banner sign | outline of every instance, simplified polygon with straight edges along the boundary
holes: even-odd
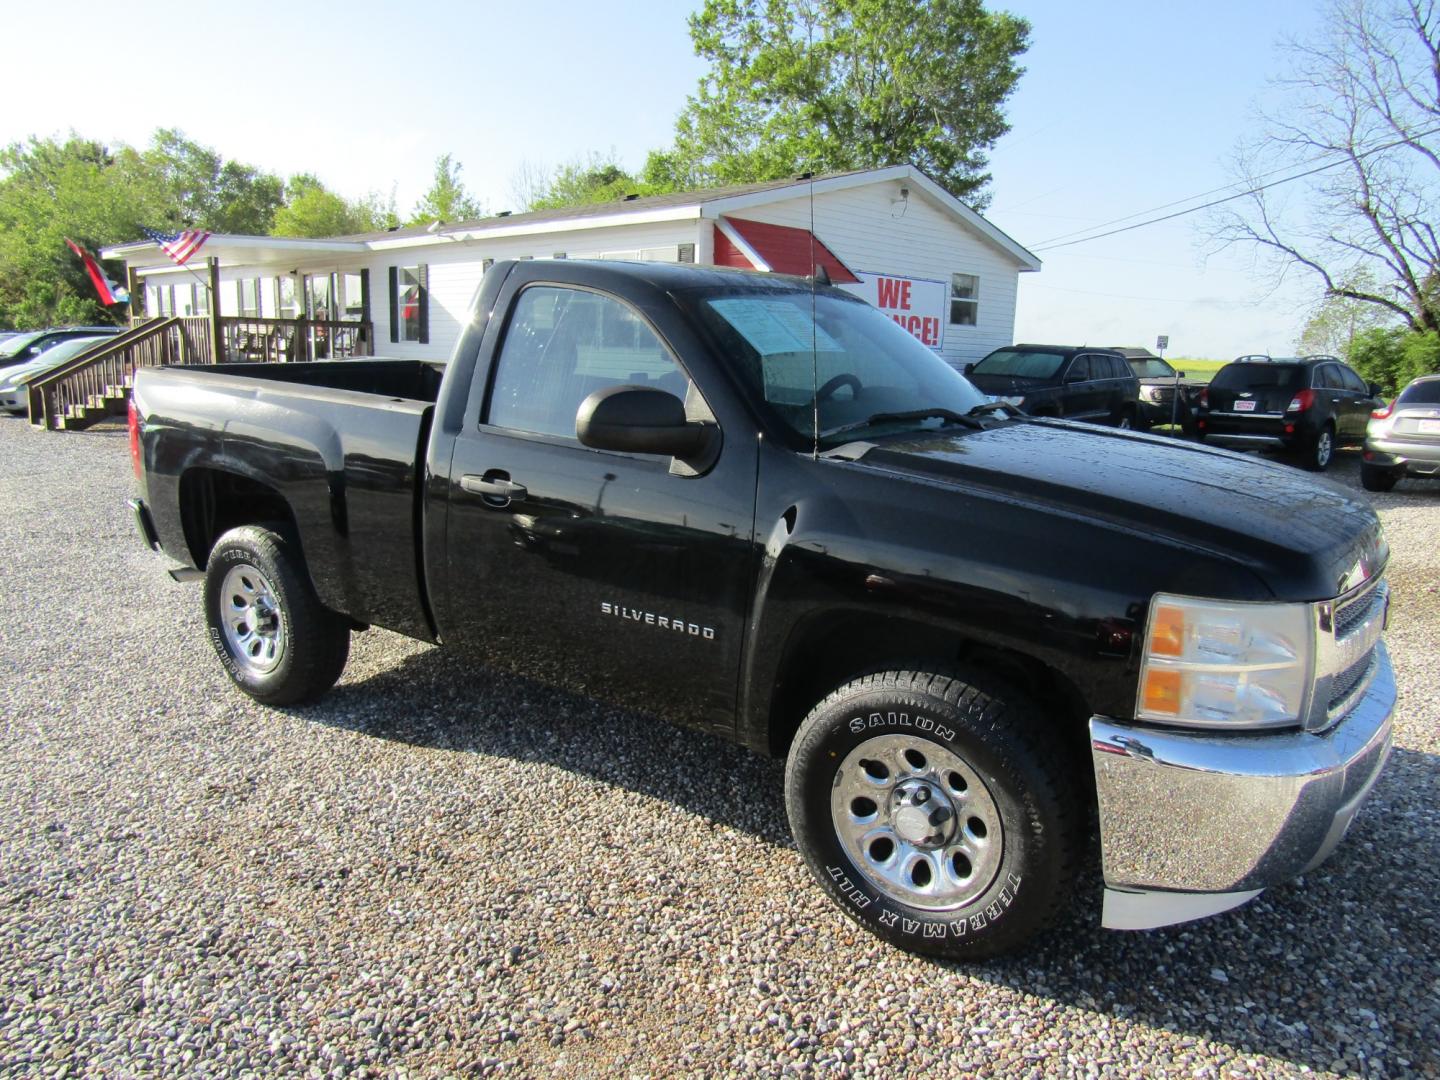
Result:
[[[871,272],[855,271],[860,284],[840,286],[866,300],[900,325],[925,345],[938,352],[942,347],[949,299],[947,283]]]

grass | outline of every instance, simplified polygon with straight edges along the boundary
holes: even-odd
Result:
[[[1180,357],[1166,359],[1173,368],[1185,372],[1186,378],[1200,379],[1208,381],[1220,368],[1226,365],[1230,361]]]

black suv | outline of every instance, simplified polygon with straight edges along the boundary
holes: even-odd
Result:
[[[1317,471],[1327,469],[1337,445],[1363,443],[1371,410],[1381,407],[1379,385],[1368,383],[1335,356],[1323,355],[1289,358],[1247,355],[1219,369],[1201,396],[1196,432],[1201,439],[1232,448],[1279,449],[1296,454],[1304,467]]]
[[[1135,427],[1139,382],[1118,349],[1020,344],[993,351],[979,362],[965,365],[965,374],[978,389],[992,400],[1003,400],[1032,415],[1084,420],[1126,428]]]

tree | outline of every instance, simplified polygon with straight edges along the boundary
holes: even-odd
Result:
[[[158,130],[144,151],[121,145],[111,148],[73,133],[65,140],[33,138],[0,151],[0,325],[35,326],[58,322],[118,321],[123,310],[102,308],[81,265],[65,245],[67,236],[91,250],[142,237],[141,226],[164,228],[200,227],[218,232],[266,233],[284,194],[279,179],[242,163],[226,161],[216,151],[193,142],[176,130]],[[104,265],[112,279],[123,280],[123,265],[115,261]]]
[[[284,186],[279,177],[238,162],[224,160],[216,150],[196,144],[177,129],[157,129],[148,148],[141,154],[141,162],[171,206],[167,216],[179,224],[201,226],[213,232],[263,236],[271,230],[276,213],[284,203]]]
[[[608,153],[592,152],[584,158],[577,158],[549,172],[527,163],[511,184],[517,190],[528,189],[529,196],[524,205],[527,210],[534,210],[603,203],[621,199],[629,195],[650,195],[673,189],[668,185],[651,183],[628,172],[619,164],[613,150]]]
[[[1394,395],[1415,377],[1440,371],[1440,334],[1432,331],[1418,333],[1403,327],[1371,327],[1356,335],[1345,355],[1351,366],[1367,380],[1379,383],[1387,395]]]
[[[910,162],[919,167],[957,196],[980,208],[987,202],[986,151],[1009,129],[1001,108],[1023,72],[1014,61],[1028,47],[1029,23],[1010,14],[987,12],[979,0],[706,0],[703,9],[689,18],[690,33],[697,53],[712,65],[677,121],[675,147],[650,161],[655,177],[680,186],[780,179],[803,170],[826,172]]]
[[[1287,103],[1267,121],[1266,133],[1237,156],[1237,173],[1247,193],[1238,208],[1224,212],[1216,232],[1222,243],[1251,243],[1272,256],[1280,275],[1295,267],[1318,277],[1328,297],[1353,301],[1386,312],[1416,334],[1440,330],[1440,243],[1432,218],[1440,200],[1440,10],[1434,0],[1334,0],[1322,39],[1287,45],[1291,68],[1279,84]],[[1300,188],[1274,183],[1281,176],[1295,177]]]
[[[1397,321],[1393,312],[1347,295],[1327,294],[1321,300],[1307,321],[1296,344],[1296,351],[1302,355],[1322,353],[1340,356],[1346,356],[1355,338],[1364,331],[1387,327]],[[1373,274],[1364,267],[1340,284],[1349,291],[1374,292],[1375,288]]]
[[[160,220],[166,200],[147,184],[147,174],[136,152],[123,147],[113,151],[99,143],[73,134],[65,141],[35,139],[0,150],[0,326],[35,327],[56,323],[116,322],[123,313],[102,308],[80,262],[65,245],[66,236],[94,251],[103,245],[137,237],[141,220]],[[113,278],[123,278],[123,268],[113,263],[104,266]]]
[[[381,230],[398,224],[392,195],[387,205],[382,203],[378,195],[372,194],[358,201],[351,201],[325,187],[321,181],[311,174],[296,174],[285,183],[286,204],[275,214],[272,235],[294,237],[333,237]]]
[[[460,179],[462,164],[454,161],[451,154],[446,153],[436,159],[432,186],[416,205],[410,224],[418,224],[435,221],[452,222],[471,220],[485,215],[481,204],[470,195]]]

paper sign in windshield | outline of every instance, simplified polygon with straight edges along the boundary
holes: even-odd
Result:
[[[763,357],[794,353],[827,352],[843,352],[842,347],[805,312],[785,301],[746,298],[711,299],[710,306],[728,322]]]

